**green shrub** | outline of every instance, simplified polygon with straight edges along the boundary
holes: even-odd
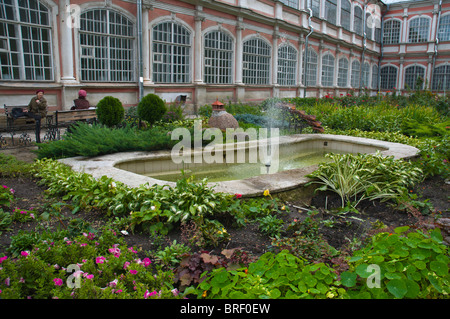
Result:
[[[421,299],[438,298],[449,298],[450,286],[448,247],[443,244],[440,229],[435,229],[429,232],[418,231],[409,233],[409,227],[405,226],[395,229],[395,233],[382,233],[372,237],[372,242],[363,249],[355,252],[349,260],[349,270],[341,274],[342,284],[348,288],[347,292],[350,298],[372,298],[376,299],[395,298],[417,298]]]
[[[349,205],[356,206],[362,199],[367,198],[371,200],[378,199],[394,199],[407,193],[407,189],[422,181],[423,177],[423,171],[408,161],[399,160],[395,160],[393,156],[383,157],[379,151],[375,155],[369,154],[337,154],[329,153],[325,155],[332,161],[327,163],[319,163],[320,168],[307,176],[314,179],[310,183],[317,183],[323,185],[317,189],[323,191],[332,191],[340,195],[342,207]]]
[[[128,126],[123,128],[117,128],[115,129],[99,125],[90,125],[83,123],[72,126],[72,132],[66,134],[65,139],[40,144],[37,153],[39,159],[46,158],[58,158],[80,156],[96,156],[113,153],[129,151],[150,151],[155,150],[170,149],[178,141],[172,141],[167,129],[163,129],[155,127],[147,130],[140,130],[135,127]]]
[[[97,118],[100,123],[109,127],[112,127],[119,124],[123,120],[125,111],[122,104],[119,99],[111,96],[106,96],[98,102],[96,110]]]
[[[163,116],[167,111],[167,108],[163,100],[158,96],[154,94],[148,94],[142,98],[137,107],[137,112],[139,117],[152,125],[157,121],[161,120]]]

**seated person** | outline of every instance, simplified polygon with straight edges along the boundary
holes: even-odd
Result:
[[[79,98],[74,100],[74,105],[71,109],[71,110],[84,109],[88,109],[90,106],[90,104],[88,100],[86,99],[87,93],[85,90],[79,90],[78,94]]]

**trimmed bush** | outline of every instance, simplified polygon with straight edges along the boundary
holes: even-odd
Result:
[[[97,106],[96,112],[98,120],[101,124],[111,127],[119,124],[123,120],[125,111],[122,104],[119,99],[111,96],[107,96],[100,100]]]
[[[163,100],[158,96],[154,94],[149,94],[142,98],[137,107],[137,113],[140,118],[146,121],[151,125],[160,120],[161,120],[164,115],[167,111],[167,108]]]

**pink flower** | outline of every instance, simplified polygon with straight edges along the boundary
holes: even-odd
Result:
[[[123,268],[124,269],[126,269],[130,264],[130,262],[125,262]]]
[[[121,289],[119,289],[115,291],[116,294],[120,294],[123,290]]]
[[[137,270],[130,270],[129,272],[132,274],[137,274]]]
[[[96,263],[99,264],[104,264],[102,263],[106,262],[106,258],[102,256],[96,258]]]
[[[23,257],[26,257],[30,254],[26,251],[22,251],[21,254]]]
[[[9,258],[6,256],[3,257],[0,257],[0,264],[5,260]]]
[[[148,258],[144,258],[143,262],[144,266],[144,267],[148,267],[151,263],[151,260]]]
[[[131,247],[130,246],[129,250],[134,253],[137,253],[137,251],[136,251]]]
[[[157,293],[156,291],[150,292],[147,290],[144,294],[144,298],[147,299],[147,298],[157,294]]]
[[[63,280],[59,278],[56,278],[52,281],[54,281],[55,286],[61,286],[63,284]]]
[[[85,277],[88,279],[93,279],[94,277],[94,275],[92,274],[87,274]]]
[[[115,247],[114,248],[110,248],[108,251],[114,255],[114,257],[119,258],[120,256],[120,252],[121,252],[119,248]]]
[[[237,199],[241,198],[242,196],[242,194],[240,194],[236,193],[235,196]]]

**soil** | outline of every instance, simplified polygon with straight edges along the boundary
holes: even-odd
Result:
[[[337,212],[340,205],[340,200],[334,193],[319,192],[311,198],[309,202],[292,200],[286,203],[286,213],[280,215],[286,225],[295,220],[302,220],[309,216],[309,212],[315,211],[314,219],[319,220],[328,220],[327,225],[321,224],[320,233],[329,244],[338,250],[344,250],[363,241],[370,235],[376,232],[385,231],[392,232],[395,227],[408,225],[414,227],[436,227],[435,221],[439,218],[445,219],[450,218],[450,206],[449,201],[450,185],[440,177],[433,177],[425,180],[412,191],[418,195],[420,200],[425,200],[432,205],[432,210],[425,215],[418,214],[416,209],[402,210],[388,202],[372,201],[361,202],[357,207],[359,212]],[[259,256],[272,248],[272,239],[260,232],[256,224],[250,224],[242,228],[233,227],[231,223],[224,222],[231,238],[227,245],[209,249],[213,253],[219,254],[222,248],[240,248],[255,256]],[[50,202],[54,203],[56,199],[49,199],[45,197],[46,186],[37,185],[37,180],[28,177],[6,178],[0,176],[0,185],[7,185],[15,190],[15,198],[14,206],[23,209],[29,209],[33,207],[41,209]],[[108,219],[98,211],[80,211],[73,215],[69,206],[63,206],[62,213],[62,221],[66,226],[71,218],[83,219],[95,228],[105,224]],[[17,234],[19,230],[36,231],[42,228],[42,221],[39,229],[37,222],[23,223],[14,222],[10,227],[11,231],[4,231],[0,236],[0,255],[6,253],[11,241],[11,237]],[[155,249],[155,242],[146,234],[130,233],[124,237],[128,245],[140,248],[144,251]],[[21,147],[1,150],[2,153],[12,154],[22,161],[31,162],[35,159],[34,147]],[[188,241],[179,229],[172,231],[163,241],[168,245],[174,240],[188,244]],[[43,225],[47,228],[57,225],[60,221],[55,219]]]

